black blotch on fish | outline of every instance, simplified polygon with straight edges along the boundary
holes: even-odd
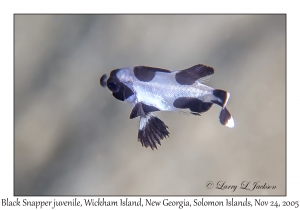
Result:
[[[120,88],[120,85],[123,85],[119,82],[118,78],[114,77],[110,77],[107,81],[107,86],[109,89],[110,90],[114,93],[118,92]]]
[[[213,95],[220,99],[221,101],[222,102],[217,101],[213,101],[213,102],[218,104],[219,105],[223,107],[225,104],[227,100],[227,98],[228,96],[226,91],[218,89],[214,89],[216,90],[213,90]]]
[[[223,109],[222,110],[219,117],[220,121],[220,122],[222,125],[226,125],[228,121],[231,117],[231,115],[227,109],[226,107]]]
[[[144,146],[147,148],[149,145],[153,151],[154,148],[158,149],[157,148],[156,144],[157,144],[161,145],[160,140],[169,136],[169,134],[168,129],[167,131],[168,126],[164,124],[165,123],[158,118],[152,115],[151,115],[146,124],[142,129],[141,131],[139,128],[138,135],[138,141],[140,141],[143,147]]]
[[[199,114],[207,111],[211,108],[212,104],[213,103],[208,102],[204,102],[197,98],[181,97],[179,98],[177,98],[173,103],[174,107],[184,109],[188,108],[192,112],[195,114],[199,113]]]
[[[119,70],[120,72],[120,69],[115,69],[111,71],[110,76],[111,77],[118,77],[116,75]]]
[[[116,74],[118,70],[118,69],[111,71],[110,76],[106,83],[107,83],[107,87],[114,93],[119,91],[120,85],[121,83],[116,75]]]
[[[113,92],[112,95],[117,99],[123,101],[133,95],[134,93],[131,89],[124,84],[120,82],[116,74],[118,70],[113,70],[115,71],[112,71],[108,80],[107,81],[107,87]]]
[[[152,67],[140,66],[136,66],[133,71],[136,78],[141,81],[145,82],[149,82],[150,81],[154,78],[155,74],[155,72],[162,72],[171,73],[171,71],[164,69],[156,68]]]
[[[106,74],[102,75],[102,77],[100,79],[100,83],[102,87],[106,87],[106,83],[107,85],[106,81],[107,75]]]
[[[132,90],[125,85],[123,84],[119,84],[119,90],[118,92],[114,92],[112,95],[117,99],[123,101],[128,98],[134,94]]]
[[[144,116],[149,113],[151,112],[160,111],[159,109],[153,106],[147,105],[141,102],[140,102],[136,104],[132,110],[132,111],[130,115],[130,119],[132,119],[139,116]]]
[[[187,69],[179,71],[175,76],[176,81],[180,84],[183,85],[191,85],[196,81],[201,78],[208,76],[214,73],[214,69],[211,67],[200,64],[196,65]]]
[[[215,100],[211,100],[212,102],[222,107],[224,105],[219,101]]]

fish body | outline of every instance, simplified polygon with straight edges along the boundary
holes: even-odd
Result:
[[[207,80],[214,72],[214,68],[201,64],[199,64],[187,69],[174,71],[146,66],[140,66],[116,69],[111,72],[109,78],[104,74],[100,79],[100,83],[103,87],[107,86],[115,98],[131,105],[133,109],[131,110],[130,118],[140,117],[140,123],[138,135],[138,140],[146,147],[157,148],[156,143],[160,144],[160,140],[168,136],[167,126],[158,118],[151,113],[158,111],[172,111],[181,112],[199,115],[209,110],[214,103],[222,107],[220,115],[220,123],[230,128],[234,127],[234,121],[226,106],[230,96],[229,92],[213,88],[203,84],[203,81]]]

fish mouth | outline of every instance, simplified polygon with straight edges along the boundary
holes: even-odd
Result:
[[[106,87],[107,83],[107,79],[106,81],[107,78],[107,75],[105,74],[103,74],[100,79],[100,84],[102,87]]]

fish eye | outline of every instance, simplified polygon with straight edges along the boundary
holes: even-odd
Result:
[[[118,90],[117,82],[114,81],[112,82],[107,83],[107,87],[113,92],[117,92]]]

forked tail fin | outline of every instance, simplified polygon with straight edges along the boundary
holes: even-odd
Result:
[[[227,127],[232,128],[235,126],[234,120],[232,116],[228,110],[227,110],[226,106],[228,101],[230,97],[230,93],[226,91],[217,89],[216,88],[213,92],[213,95],[218,99],[211,101],[221,106],[222,108],[221,112],[219,117],[220,121],[221,124],[227,126]]]
[[[219,115],[220,122],[221,124],[226,126],[230,128],[233,128],[235,125],[234,120],[232,116],[229,111],[228,111],[226,107],[224,109],[223,107],[220,113],[220,117]]]

